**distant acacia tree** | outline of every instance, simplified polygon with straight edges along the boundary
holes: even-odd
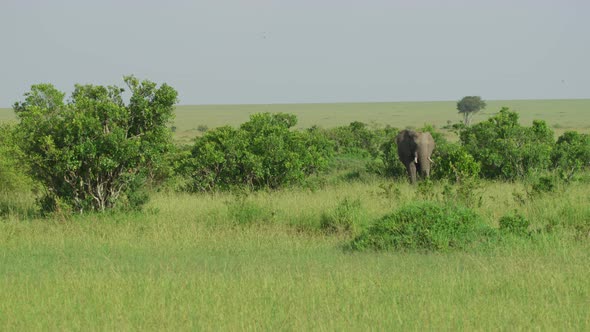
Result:
[[[473,115],[486,107],[486,103],[482,100],[480,96],[466,96],[460,100],[457,104],[457,109],[463,116],[465,126],[469,126],[471,122]]]

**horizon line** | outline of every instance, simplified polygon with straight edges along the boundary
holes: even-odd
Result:
[[[397,103],[421,103],[444,102],[458,102],[458,100],[400,100],[396,101],[349,101],[327,102],[281,102],[259,103],[201,103],[187,104],[179,103],[174,106],[236,106],[243,105],[247,106],[266,105],[314,105],[337,104],[374,104]],[[502,99],[483,99],[487,102],[508,101],[551,101],[574,100],[590,100],[590,97],[582,97],[578,98],[526,98],[518,99],[520,98]],[[0,107],[2,110],[8,109],[12,110],[12,106],[7,107]]]

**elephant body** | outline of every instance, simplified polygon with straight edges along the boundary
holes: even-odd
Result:
[[[403,130],[397,135],[396,140],[399,159],[403,163],[407,170],[411,183],[415,183],[417,178],[417,173],[418,173],[425,178],[429,177],[432,160],[430,159],[435,146],[434,140],[432,136],[429,132],[418,132],[410,130]]]

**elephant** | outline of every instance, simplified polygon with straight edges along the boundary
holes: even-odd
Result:
[[[436,144],[432,136],[429,132],[418,132],[411,130],[403,130],[397,135],[396,140],[399,158],[406,168],[412,185],[416,182],[417,170],[419,170],[420,175],[425,178],[429,177],[432,161],[431,156]]]

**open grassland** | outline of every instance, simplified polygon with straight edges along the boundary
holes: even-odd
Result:
[[[24,217],[19,210],[5,215],[0,223],[0,330],[365,330],[369,329],[390,330],[455,329],[476,330],[588,330],[590,326],[590,263],[590,243],[588,235],[565,227],[545,232],[553,221],[567,218],[574,223],[590,222],[590,192],[587,184],[580,183],[558,188],[557,192],[526,199],[524,184],[488,182],[473,195],[482,199],[475,209],[489,225],[497,227],[498,217],[516,208],[532,222],[531,230],[545,230],[528,237],[507,237],[500,243],[478,247],[462,252],[428,253],[423,252],[351,253],[343,248],[353,235],[327,235],[319,230],[321,215],[346,199],[357,200],[368,221],[423,196],[407,183],[368,178],[357,181],[333,183],[313,189],[290,189],[271,193],[263,192],[243,196],[228,193],[193,195],[173,193],[158,193],[142,213],[108,213],[63,219],[57,216],[50,220]],[[443,198],[444,184],[436,184],[430,193],[432,199]],[[20,200],[22,211],[32,206],[31,197]]]
[[[199,127],[213,128],[225,125],[237,126],[247,121],[250,114],[262,112],[280,112],[296,114],[298,120],[297,128],[308,128],[315,125],[326,128],[343,125],[356,121],[379,125],[389,125],[400,128],[409,126],[418,128],[426,124],[432,124],[439,128],[448,124],[449,121],[454,123],[461,119],[457,113],[455,101],[436,101],[432,102],[393,102],[369,103],[300,104],[236,105],[195,105],[177,106],[176,111],[176,135],[179,140],[189,140],[200,134]],[[590,99],[572,99],[570,100],[519,100],[487,101],[487,108],[474,117],[474,122],[481,121],[505,106],[519,112],[521,121],[524,125],[530,125],[533,119],[543,119],[559,134],[566,130],[574,130],[590,133]],[[0,121],[15,120],[14,113],[9,109],[0,109]]]
[[[571,184],[558,183],[554,192],[531,194],[531,185],[525,181],[511,182],[484,181],[471,189],[438,181],[430,187],[414,186],[366,174],[362,160],[311,180],[305,186],[274,191],[197,194],[183,194],[161,187],[142,212],[115,212],[68,217],[59,214],[40,218],[30,193],[8,192],[0,187],[0,331],[61,330],[274,330],[590,330],[590,181],[587,173]],[[354,202],[360,228],[410,202],[424,199],[447,202],[457,199],[474,208],[488,226],[498,229],[500,217],[517,210],[531,222],[528,235],[505,234],[491,242],[478,243],[462,251],[427,252],[415,251],[375,252],[352,252],[345,247],[359,233],[328,233],[321,228],[325,215],[347,202]],[[332,127],[356,121],[401,127],[433,124],[439,127],[458,120],[454,102],[406,103],[197,106],[178,106],[176,121],[176,138],[187,141],[199,133],[199,126],[239,125],[255,112],[284,112],[297,114],[300,128],[313,126]],[[504,106],[520,111],[521,121],[528,125],[534,119],[544,119],[559,133],[567,129],[590,132],[590,100],[489,101],[487,110],[474,118],[479,121]],[[0,121],[15,119],[10,110],[0,110]],[[462,196],[449,194],[466,188]]]

